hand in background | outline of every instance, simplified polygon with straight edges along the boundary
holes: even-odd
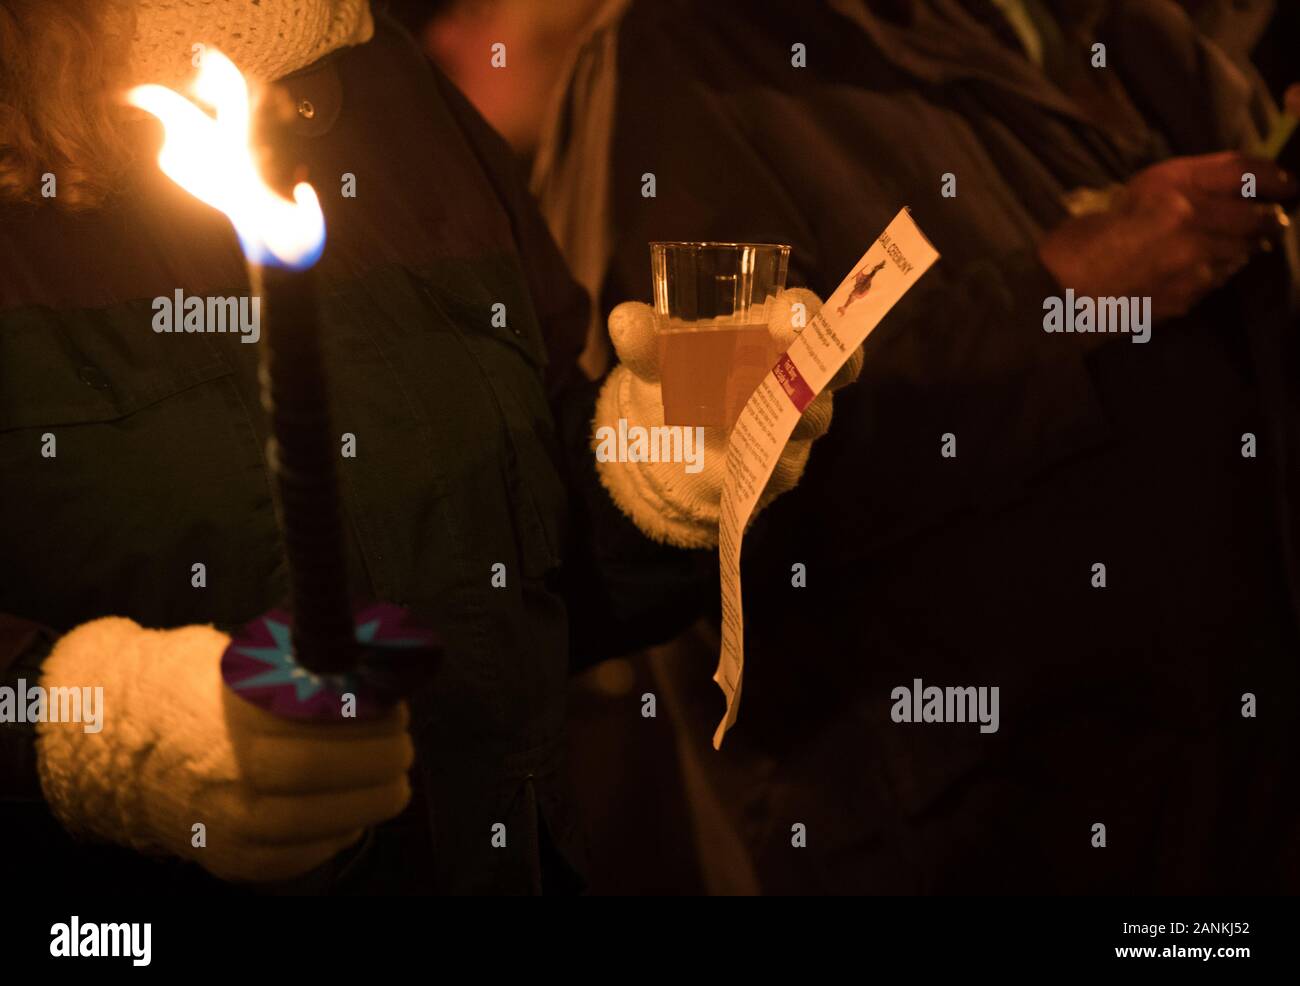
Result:
[[[1083,296],[1104,297],[1150,296],[1156,320],[1183,314],[1242,268],[1261,242],[1277,231],[1279,219],[1274,204],[1295,194],[1295,179],[1272,162],[1233,151],[1202,156],[1171,159],[1139,172],[1124,185],[1115,205],[1107,211],[1071,218],[1052,231],[1040,243],[1038,256],[1060,285]],[[1256,198],[1243,197],[1243,174],[1256,175]]]

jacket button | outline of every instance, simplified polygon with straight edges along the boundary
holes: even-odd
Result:
[[[92,365],[85,365],[80,368],[78,372],[79,379],[87,385],[95,389],[100,390],[109,388],[109,381],[100,369]]]

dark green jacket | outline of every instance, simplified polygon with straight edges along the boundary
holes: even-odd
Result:
[[[317,112],[299,123],[290,154],[306,163],[325,210],[329,242],[319,266],[323,331],[336,430],[355,434],[356,457],[339,459],[356,593],[408,605],[430,621],[447,643],[442,667],[412,704],[417,793],[407,817],[381,829],[355,889],[523,892],[572,885],[577,843],[562,793],[560,743],[568,660],[567,587],[561,568],[569,501],[549,398],[563,399],[585,322],[586,298],[569,278],[498,137],[398,31],[381,22],[375,39],[287,80],[295,99],[310,98]],[[165,180],[150,158],[111,208],[77,217],[49,208],[0,212],[0,614],[0,655],[9,679],[35,679],[51,637],[87,620],[115,613],[154,628],[207,622],[230,629],[284,601],[286,577],[265,456],[266,428],[256,377],[258,349],[233,335],[157,334],[151,328],[153,297],[246,294],[245,267],[229,222]],[[133,887],[214,884],[191,866],[149,863],[125,851],[71,845],[39,797],[29,731],[5,727],[1,824],[46,877],[63,864],[72,882],[113,874]],[[507,824],[507,848],[491,847],[491,827]],[[506,565],[506,588],[490,583],[497,562]],[[355,176],[356,197],[340,195],[344,175]],[[55,458],[41,456],[46,433],[58,442]],[[196,563],[206,566],[206,586],[191,585]],[[497,303],[506,305],[505,326],[492,324]]]

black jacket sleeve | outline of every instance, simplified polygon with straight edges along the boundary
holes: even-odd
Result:
[[[13,689],[16,696],[20,680],[34,686],[40,677],[40,665],[53,647],[55,635],[52,631],[24,619],[0,614],[0,688]],[[43,800],[37,771],[35,746],[36,734],[34,725],[4,717],[0,721],[0,801]],[[15,708],[15,719],[21,718],[19,711]]]

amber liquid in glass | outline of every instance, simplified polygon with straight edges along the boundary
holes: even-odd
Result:
[[[731,428],[749,397],[779,356],[766,323],[740,324],[723,319],[686,322],[674,318],[660,321],[658,340],[665,424],[675,425]]]

